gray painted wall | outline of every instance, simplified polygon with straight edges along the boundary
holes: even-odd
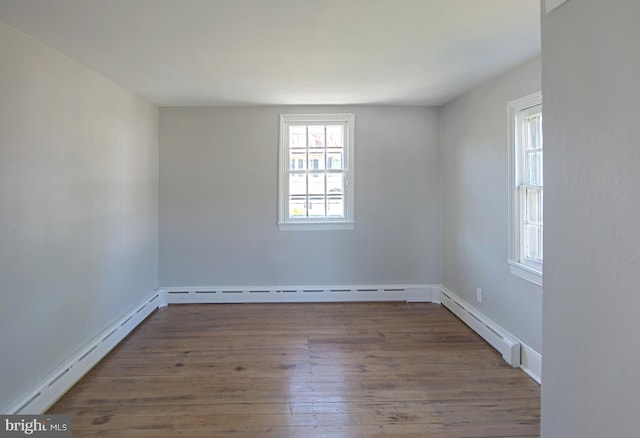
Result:
[[[160,286],[388,284],[392,283],[440,283],[440,182],[437,110],[425,108],[373,107],[339,107],[162,108],[160,112]],[[277,174],[279,113],[351,112],[355,114],[355,193],[355,229],[348,231],[279,231],[277,227]]]
[[[158,109],[92,72],[0,22],[0,209],[0,396],[0,409],[7,408],[82,346],[157,288],[157,232]]]
[[[638,137],[640,90],[640,58],[637,51],[640,38],[640,2],[633,0],[583,0],[567,2],[542,19],[545,158],[545,239],[544,353],[542,400],[542,436],[549,438],[640,437],[640,381],[638,377],[640,320],[638,314],[640,307],[640,195],[640,145]]]
[[[541,89],[540,79],[541,75],[540,58],[537,57],[482,85],[444,106],[441,111],[440,131],[442,163],[443,209],[443,284],[536,351],[541,352],[542,291],[540,287],[512,275],[507,264],[508,252],[508,185],[509,179],[507,117],[507,102]],[[483,290],[483,304],[476,302],[476,287]]]

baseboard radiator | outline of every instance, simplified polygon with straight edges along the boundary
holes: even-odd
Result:
[[[97,336],[74,355],[37,385],[23,398],[15,402],[1,412],[9,414],[41,414],[54,403],[130,333],[138,325],[159,307],[163,305],[162,297],[155,291],[126,315],[114,323]]]
[[[281,303],[304,302],[340,302],[385,301],[432,302],[434,290],[439,293],[439,287],[428,285],[385,285],[333,286],[306,286],[230,287],[169,287],[160,289],[167,304],[225,303]]]
[[[69,389],[127,335],[157,308],[171,304],[244,303],[345,302],[388,301],[425,302],[441,303],[502,354],[505,361],[514,367],[519,367],[521,363],[521,344],[462,299],[441,285],[377,285],[369,286],[233,287],[177,287],[161,288],[150,295],[124,317],[110,326],[20,399],[2,410],[9,414],[29,414],[42,413]]]
[[[445,288],[440,288],[440,298],[441,304],[447,308],[472,329],[477,333],[502,354],[502,356],[507,363],[514,367],[520,367],[521,363],[520,353],[522,345],[494,324],[484,315],[479,312],[466,302]]]

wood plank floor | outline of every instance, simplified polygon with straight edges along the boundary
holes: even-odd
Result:
[[[284,438],[329,437],[530,437],[539,436],[540,388],[530,377],[504,363],[500,355],[442,306],[429,304],[380,303],[335,303],[327,304],[244,304],[168,306],[153,314],[48,411],[71,414],[74,437],[190,437],[262,437]]]

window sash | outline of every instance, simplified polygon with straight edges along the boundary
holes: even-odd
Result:
[[[543,188],[540,186],[522,185],[519,187],[520,209],[520,255],[519,262],[534,269],[541,270],[543,262]]]
[[[517,159],[516,178],[518,185],[516,192],[519,201],[518,248],[518,262],[536,270],[542,271],[543,257],[542,235],[543,231],[542,219],[543,183],[543,163],[542,158],[543,150],[541,105],[537,104],[518,111],[515,118],[517,135],[516,140],[516,153]],[[535,216],[539,217],[539,221],[530,221],[531,212],[530,208],[532,203],[529,193],[533,196],[538,196],[539,201]]]

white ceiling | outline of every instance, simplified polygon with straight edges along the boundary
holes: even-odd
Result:
[[[539,53],[539,0],[0,0],[0,19],[155,103],[164,106],[209,105],[328,104],[440,105],[461,94],[480,82]]]

